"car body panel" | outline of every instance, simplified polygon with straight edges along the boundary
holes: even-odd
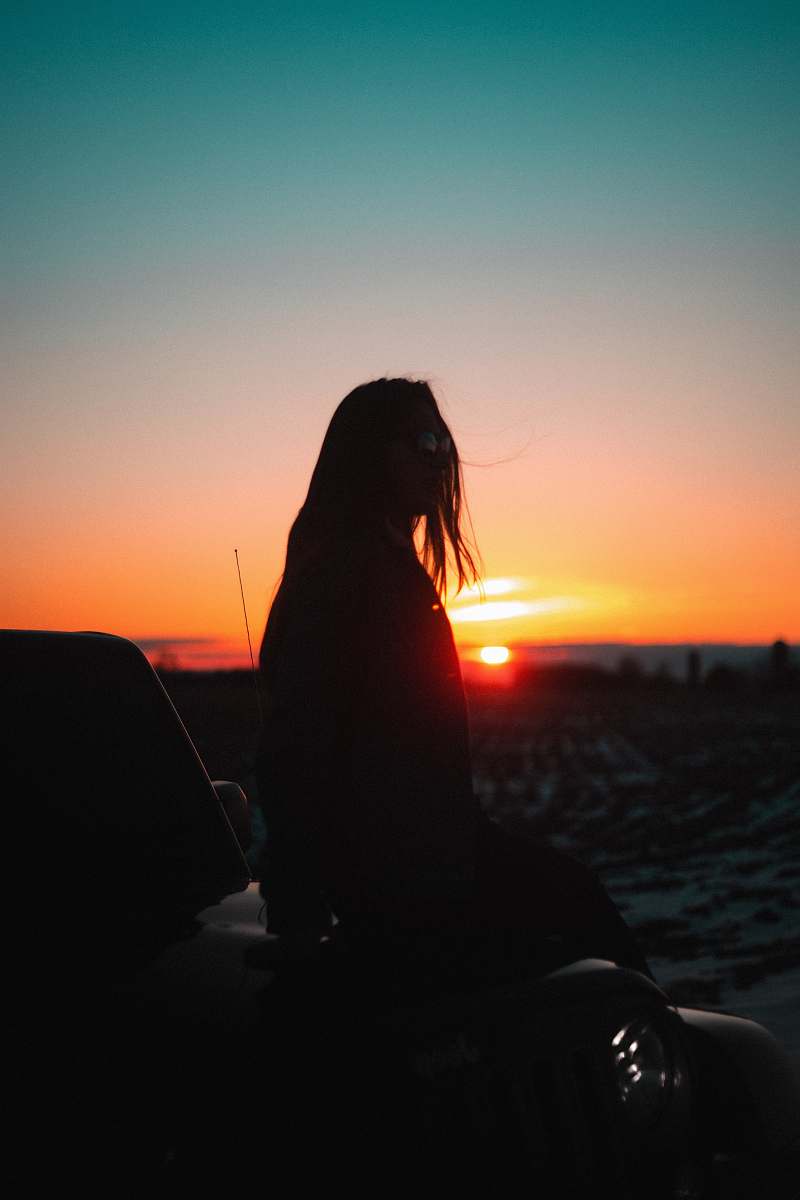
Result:
[[[212,785],[165,690],[137,647],[111,635],[0,631],[1,677],[10,720],[4,725],[8,828],[17,859],[7,881],[15,906],[11,943],[16,1005],[9,1068],[20,1146],[30,1129],[43,1130],[50,1152],[28,1167],[38,1184],[67,1180],[92,1193],[120,1183],[176,1195],[201,1187],[257,1186],[291,1177],[294,1188],[346,1185],[358,1194],[395,1187],[485,1188],[510,1197],[523,1185],[548,1195],[715,1200],[751,1195],[757,1179],[764,1200],[793,1200],[800,1100],[788,1057],[763,1028],[741,1018],[676,1007],[650,978],[601,960],[573,958],[568,944],[548,944],[509,959],[502,946],[479,940],[354,948],[336,932],[311,955],[298,957],[263,929],[260,898],[221,800],[239,790]],[[656,1066],[637,1067],[639,1029]],[[624,1083],[622,1069],[644,1076],[646,1092]]]

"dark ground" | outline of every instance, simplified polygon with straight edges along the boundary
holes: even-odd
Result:
[[[678,1003],[720,1006],[759,1017],[775,1010],[772,1026],[796,1054],[800,1021],[800,953],[797,940],[800,861],[800,694],[796,686],[730,675],[693,688],[667,679],[633,678],[573,667],[541,670],[506,686],[473,682],[469,688],[476,790],[485,809],[508,828],[522,830],[582,859],[596,870],[639,937],[657,976]],[[259,719],[251,676],[246,671],[205,675],[176,673],[162,678],[212,778],[234,779],[255,799],[252,765]]]

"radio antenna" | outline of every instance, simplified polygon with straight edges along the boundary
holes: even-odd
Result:
[[[264,722],[262,706],[257,674],[255,667],[244,593],[241,573],[238,555],[238,548],[234,550],[244,615],[251,665],[252,675],[256,698],[260,727],[263,728]]]

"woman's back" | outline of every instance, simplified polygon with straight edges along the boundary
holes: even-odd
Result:
[[[259,790],[269,829],[262,878],[270,931],[315,936],[330,927],[332,910],[355,933],[438,930],[448,935],[483,930],[491,939],[510,927],[525,930],[534,941],[551,934],[587,935],[595,952],[646,968],[625,924],[596,878],[579,863],[525,838],[510,836],[481,814],[472,791],[466,711],[457,655],[443,605],[449,561],[460,586],[478,573],[461,531],[461,470],[457,451],[427,383],[383,378],[355,389],[339,405],[327,430],[305,502],[290,532],[283,580],[268,620],[261,656],[268,703],[264,741],[259,760]],[[421,546],[421,563],[413,546],[416,533]]]
[[[384,530],[359,552],[322,554],[279,597],[281,617],[264,664],[269,714],[260,771],[273,858],[311,864],[338,914],[368,911],[407,916],[473,875],[478,810],[472,791],[466,710],[457,655],[448,621],[434,587],[411,547]]]

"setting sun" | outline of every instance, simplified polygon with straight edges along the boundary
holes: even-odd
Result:
[[[510,656],[510,652],[508,648],[504,646],[483,646],[480,651],[480,658],[482,662],[491,665],[497,665],[502,664],[508,661]]]

